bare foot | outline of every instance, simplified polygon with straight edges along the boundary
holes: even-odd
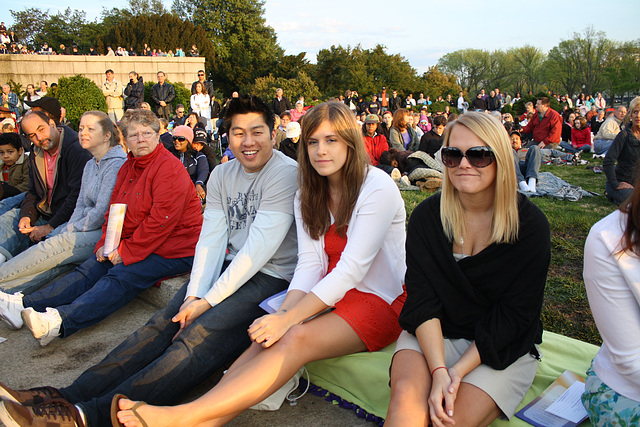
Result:
[[[143,427],[142,420],[149,426],[158,427],[175,425],[172,421],[170,410],[170,407],[160,407],[144,404],[134,408],[138,415],[131,410],[138,402],[123,398],[119,400],[118,405],[121,410],[117,413],[118,420],[127,427]]]

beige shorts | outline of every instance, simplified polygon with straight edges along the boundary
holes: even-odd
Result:
[[[489,395],[494,401],[503,413],[502,417],[511,418],[534,380],[539,362],[531,354],[526,354],[518,359],[504,370],[497,370],[483,364],[477,367],[463,378],[462,382],[474,385]],[[465,339],[450,339],[444,338],[445,364],[448,368],[455,364],[473,341]],[[398,339],[395,352],[402,350],[412,350],[422,353],[419,343],[416,337],[403,330]]]

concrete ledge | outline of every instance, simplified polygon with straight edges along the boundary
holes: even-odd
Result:
[[[136,297],[158,310],[165,307],[173,297],[178,290],[189,280],[189,273],[185,273],[185,274],[164,280],[159,287],[153,286],[140,294]]]
[[[21,84],[24,90],[29,82],[38,88],[40,80],[45,80],[50,84],[57,81],[62,76],[68,77],[80,74],[94,81],[100,87],[105,79],[104,72],[108,69],[114,70],[115,78],[125,84],[129,81],[128,72],[135,71],[141,75],[145,81],[157,81],[157,71],[164,71],[171,82],[181,82],[190,89],[191,83],[197,79],[197,71],[205,68],[205,57],[149,57],[145,56],[127,57],[118,57],[75,55],[70,56],[60,55],[22,55],[0,54],[0,83],[7,83],[10,79]]]

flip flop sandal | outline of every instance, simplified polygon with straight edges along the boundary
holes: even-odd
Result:
[[[111,405],[111,419],[113,427],[125,427],[124,424],[120,423],[117,417],[117,412],[120,411],[119,404],[119,400],[123,399],[123,398],[127,399],[127,397],[121,394],[118,394],[113,397]],[[143,427],[148,427],[147,423],[144,420],[137,412],[136,409],[146,404],[144,401],[139,401],[130,408],[129,408],[138,419]]]

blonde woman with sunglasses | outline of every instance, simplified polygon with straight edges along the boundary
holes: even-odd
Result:
[[[431,197],[414,210],[409,222],[407,236],[407,299],[399,319],[404,331],[399,338],[391,369],[391,402],[385,426],[413,426],[488,425],[498,417],[510,418],[533,381],[540,356],[537,345],[541,343],[542,327],[540,316],[545,282],[550,258],[550,242],[549,225],[543,213],[525,197],[517,194],[513,157],[508,137],[498,120],[485,114],[470,112],[451,123],[445,131],[442,158],[445,167],[442,193]]]

